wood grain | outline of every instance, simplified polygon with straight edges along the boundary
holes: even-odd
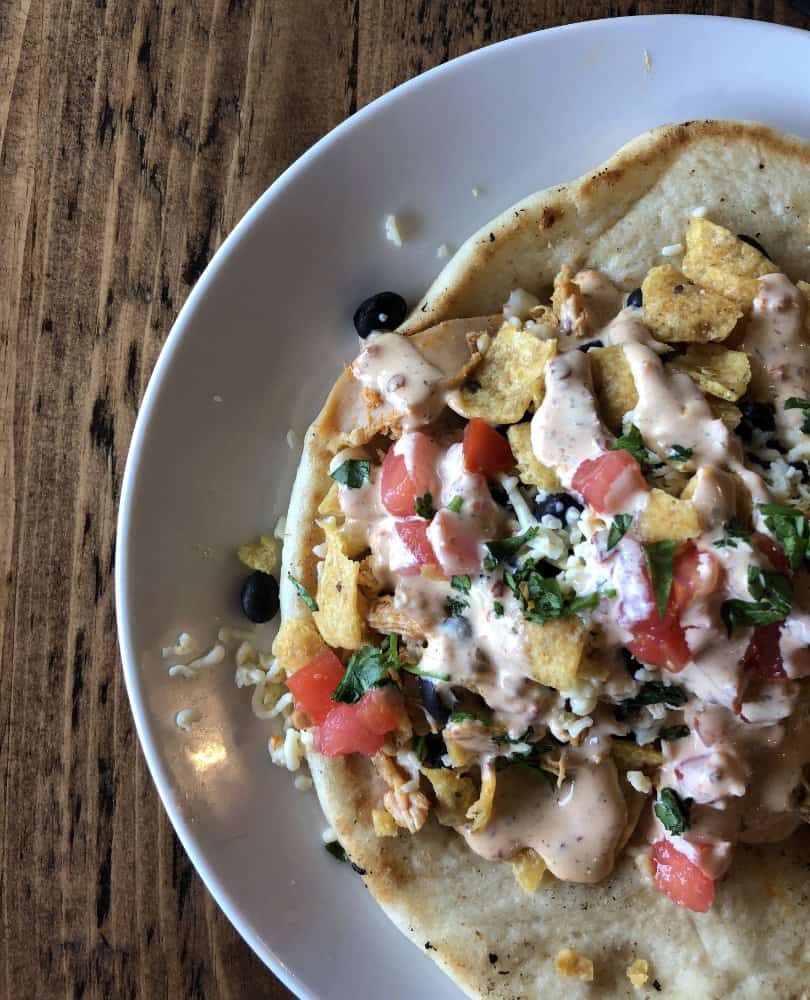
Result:
[[[0,0],[0,721],[0,770],[3,786],[0,844],[0,997],[278,998],[290,996],[244,945],[212,901],[171,832],[138,748],[121,675],[115,636],[113,584],[115,515],[127,447],[144,387],[177,311],[223,237],[272,180],[319,137],[376,96],[419,72],[479,46],[541,27],[594,17],[665,11],[732,14],[808,27],[810,20],[784,2],[605,2],[305,0]]]

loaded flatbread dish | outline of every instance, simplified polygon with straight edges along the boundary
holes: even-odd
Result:
[[[272,650],[295,702],[287,726],[300,734],[324,812],[350,860],[393,920],[473,997],[530,998],[544,996],[799,997],[810,982],[807,938],[810,790],[810,579],[807,571],[810,492],[810,284],[810,147],[755,125],[705,121],[658,129],[635,140],[592,175],[518,203],[469,240],[410,314],[391,292],[369,299],[355,315],[362,342],[308,433],[289,513],[281,587],[282,625]]]

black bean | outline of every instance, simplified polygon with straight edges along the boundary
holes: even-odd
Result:
[[[418,680],[421,699],[424,707],[438,725],[442,727],[446,724],[452,710],[446,705],[434,683],[428,678],[420,677]]]
[[[241,592],[241,606],[244,613],[249,620],[255,623],[265,623],[275,617],[279,610],[279,586],[275,576],[259,571],[255,571],[245,579]]]
[[[547,578],[555,577],[560,573],[560,569],[552,563],[545,559],[538,559],[535,565],[536,571],[544,578],[549,579]]]
[[[441,734],[428,733],[425,738],[425,750],[423,762],[434,768],[440,768],[445,766],[442,761],[443,756],[448,752],[443,738]]]
[[[460,640],[472,638],[472,628],[468,620],[464,617],[460,615],[453,615],[444,619],[440,626],[453,634],[456,639]]]
[[[579,346],[578,348],[581,352],[586,353],[594,348],[602,348],[605,346],[601,340],[597,339],[585,344]]]
[[[491,480],[488,484],[492,498],[497,505],[507,509],[512,509],[512,504],[506,491],[502,486],[498,480]]]
[[[631,677],[635,678],[635,675],[638,670],[642,668],[642,664],[632,655],[628,649],[623,647],[621,652],[625,663],[626,668]]]
[[[810,471],[806,462],[795,462],[791,464],[792,468],[798,469],[801,474],[801,479],[804,484],[810,481]]]
[[[743,415],[741,422],[736,429],[737,434],[745,441],[751,440],[753,429],[768,431],[775,430],[774,408],[768,403],[745,401],[737,403]]]
[[[552,515],[565,523],[565,516],[568,510],[572,508],[581,512],[583,509],[582,504],[569,494],[565,493],[548,494],[544,499],[538,498],[535,502],[535,512],[538,519],[546,515]]]
[[[643,297],[641,288],[636,288],[629,294],[626,302],[626,306],[632,308],[641,308],[643,303]]]
[[[353,321],[358,334],[362,338],[369,336],[372,332],[380,330],[393,330],[402,323],[407,313],[407,304],[401,296],[393,292],[387,291],[378,293],[364,300],[354,313]]]
[[[737,238],[743,242],[751,246],[757,250],[770,260],[771,260],[770,256],[763,246],[754,238],[745,234],[737,234]]]

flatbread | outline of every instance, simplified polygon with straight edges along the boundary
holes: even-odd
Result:
[[[810,996],[810,951],[806,930],[810,913],[810,833],[805,829],[779,844],[736,848],[731,872],[718,886],[713,910],[701,915],[679,908],[652,887],[642,851],[626,850],[610,878],[596,885],[565,884],[547,874],[537,893],[528,896],[518,885],[508,864],[488,862],[471,852],[461,837],[430,819],[419,834],[375,837],[371,811],[380,798],[371,762],[359,756],[327,759],[311,752],[309,760],[323,811],[375,897],[400,930],[443,967],[469,996],[510,1000],[559,997],[796,998]],[[437,323],[498,313],[514,287],[545,296],[562,264],[596,266],[627,291],[639,285],[650,266],[674,262],[660,250],[681,241],[692,212],[701,207],[714,222],[758,239],[793,280],[810,276],[810,146],[755,124],[703,121],[659,128],[634,139],[601,167],[578,181],[534,195],[505,212],[465,242],[400,329],[433,340],[444,336]],[[314,593],[317,585],[314,548],[323,538],[313,522],[329,486],[328,463],[336,449],[334,427],[349,429],[360,397],[345,372],[307,436],[291,500],[283,558],[281,601],[284,618],[309,616],[286,577],[290,571]],[[566,947],[594,961],[593,984],[560,975],[554,957]],[[625,971],[637,958],[649,962],[649,982],[640,990],[633,985]],[[472,328],[491,329],[492,321],[477,319]],[[460,337],[465,324],[443,328]]]
[[[661,249],[681,243],[692,211],[703,207],[711,220],[735,232],[753,236],[776,257],[782,270],[795,280],[810,274],[808,223],[810,216],[810,145],[752,122],[703,121],[660,127],[633,139],[600,167],[576,181],[534,194],[509,208],[469,238],[449,262],[400,329],[411,334],[445,319],[497,312],[514,287],[545,298],[561,266],[598,266],[612,281],[629,290],[640,285],[648,269],[655,264],[680,264],[680,257],[661,256]]]

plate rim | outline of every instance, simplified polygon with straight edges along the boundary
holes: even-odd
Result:
[[[233,927],[259,960],[300,1000],[318,1000],[268,942],[245,919],[226,882],[213,873],[192,824],[183,814],[173,792],[170,772],[160,759],[158,735],[151,730],[140,689],[143,682],[130,619],[128,593],[132,583],[127,568],[130,545],[130,514],[137,485],[146,435],[163,381],[182,342],[191,335],[192,322],[219,270],[265,213],[307,167],[367,119],[384,112],[387,105],[402,98],[404,94],[428,86],[438,76],[459,71],[495,50],[536,44],[541,36],[553,45],[553,38],[561,33],[586,35],[609,26],[611,31],[621,32],[630,24],[652,28],[671,22],[738,22],[760,33],[808,36],[806,29],[762,20],[724,15],[668,13],[599,18],[542,28],[484,45],[437,65],[383,93],[323,135],[280,173],[252,204],[216,250],[179,311],[167,335],[151,373],[136,418],[127,453],[118,506],[115,537],[115,610],[117,641],[127,695],[141,752],[158,795],[175,833],[202,882]]]

